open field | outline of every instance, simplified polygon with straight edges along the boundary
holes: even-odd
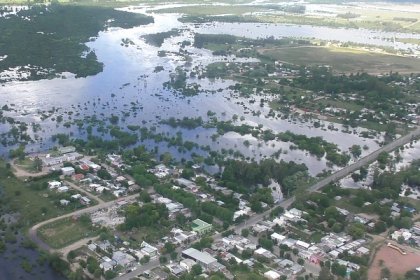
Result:
[[[61,220],[48,224],[44,226],[39,229],[39,235],[43,241],[53,248],[57,249],[62,248],[79,240],[84,238],[93,237],[98,235],[98,230],[94,228],[89,223],[83,223],[78,220],[73,220],[70,218],[66,218]]]
[[[75,204],[69,207],[63,207],[56,205],[63,195],[55,192],[52,192],[41,186],[46,182],[53,179],[52,177],[39,180],[35,183],[27,182],[26,183],[16,178],[9,172],[4,161],[0,161],[0,185],[2,192],[1,198],[8,201],[10,207],[9,211],[20,213],[22,222],[24,222],[23,226],[28,227],[41,221],[68,213],[75,210],[79,205]]]
[[[420,59],[411,58],[393,55],[372,53],[366,51],[347,48],[329,47],[296,47],[294,48],[260,49],[259,52],[264,55],[283,62],[299,65],[328,65],[337,71],[342,72],[352,72],[363,71],[374,74],[394,72],[407,73],[415,73],[420,72]]]
[[[381,269],[387,267],[391,273],[391,279],[396,279],[402,276],[408,271],[414,269],[419,266],[420,262],[420,255],[409,252],[405,255],[400,254],[399,252],[393,249],[388,247],[384,244],[377,252],[370,268],[368,272],[368,279],[373,280],[377,280],[381,279]],[[383,265],[381,266],[380,264],[383,260]]]

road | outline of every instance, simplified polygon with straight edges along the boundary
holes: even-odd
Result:
[[[69,181],[65,181],[69,186],[81,192],[90,198],[96,201],[100,204],[105,203],[102,199],[92,194],[80,187],[73,183]]]
[[[308,188],[308,192],[315,192],[329,184],[345,177],[364,166],[376,160],[379,155],[383,152],[390,152],[394,150],[398,147],[408,143],[420,136],[420,126],[417,129],[404,136],[399,138],[392,142],[382,147],[368,155],[360,159],[356,162],[340,170],[321,180]],[[235,231],[237,234],[241,234],[242,229],[250,227],[256,224],[264,219],[264,217],[269,215],[273,208],[270,209],[262,213],[252,216],[247,220],[240,224],[232,227],[230,229]],[[136,269],[131,272],[116,278],[118,280],[128,280],[144,272],[160,265],[159,261],[153,261]],[[274,206],[280,206],[286,209],[292,204],[295,198],[291,197]],[[220,232],[211,236],[215,240],[220,239],[222,236]]]
[[[31,227],[29,231],[29,238],[34,242],[42,249],[49,251],[52,249],[42,240],[38,237],[37,232],[40,227],[58,220],[75,216],[79,216],[85,214],[89,214],[101,209],[107,208],[113,205],[117,202],[116,200],[113,201],[100,203],[94,206],[75,211],[58,217],[52,218],[48,220],[41,222]],[[136,194],[129,196],[125,197],[119,200],[117,201],[123,200],[131,200],[137,198],[140,194]]]

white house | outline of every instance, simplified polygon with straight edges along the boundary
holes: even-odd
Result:
[[[70,201],[63,199],[61,200],[60,201],[60,205],[65,206],[67,206],[70,202]]]
[[[61,182],[57,181],[50,181],[52,182],[48,182],[48,185],[49,189],[52,189],[50,190],[55,189],[61,187]]]
[[[275,280],[280,279],[280,277],[281,275],[275,271],[273,270],[269,270],[271,271],[268,271],[264,273],[264,277],[270,280]]]
[[[72,167],[63,167],[62,169],[61,167],[62,174],[65,176],[70,176],[74,174],[75,173],[75,169]]]

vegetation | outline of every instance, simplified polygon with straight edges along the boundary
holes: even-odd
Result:
[[[109,8],[86,6],[64,6],[56,4],[47,6],[34,6],[27,10],[20,11],[16,16],[0,17],[0,56],[8,56],[0,62],[0,71],[16,67],[21,71],[30,71],[29,79],[39,79],[52,77],[63,72],[73,72],[78,78],[96,74],[102,71],[103,64],[98,62],[95,53],[84,44],[97,35],[99,31],[111,26],[127,28],[153,22],[152,18],[141,15],[119,11]],[[113,21],[108,22],[112,17]]]
[[[99,234],[99,230],[93,227],[90,219],[88,215],[82,216],[75,220],[68,218],[53,222],[44,226],[39,229],[39,235],[41,239],[53,248],[61,248],[73,243],[81,239],[89,237],[94,237]]]
[[[227,160],[222,176],[222,181],[225,186],[233,190],[243,193],[248,193],[254,189],[259,184],[266,186],[270,184],[270,179],[273,179],[281,184],[283,193],[287,194],[291,194],[295,188],[307,180],[309,177],[306,172],[307,170],[306,166],[292,162],[287,163],[283,161],[277,162],[273,160],[264,160],[259,163],[253,162],[248,163],[248,162],[232,160]],[[295,178],[297,174],[299,178]]]
[[[172,37],[180,34],[180,31],[177,29],[173,29],[171,30],[166,32],[162,32],[153,34],[148,34],[143,36],[143,38],[145,38],[146,43],[157,47],[161,47],[165,39]]]

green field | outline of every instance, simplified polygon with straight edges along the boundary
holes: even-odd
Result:
[[[39,186],[48,181],[54,179],[47,177],[36,182],[37,183],[24,182],[14,177],[10,169],[7,168],[5,161],[0,161],[0,191],[1,189],[0,204],[4,211],[15,212],[20,214],[21,218],[21,222],[24,227],[29,227],[44,220],[55,217],[74,211],[76,206],[80,206],[75,204],[74,206],[62,207],[57,205],[58,201],[68,194],[61,194],[49,191],[47,188],[40,188]]]
[[[389,73],[390,71],[404,73],[415,73],[420,72],[420,59],[411,58],[385,54],[371,53],[367,51],[355,50],[347,48],[323,47],[298,47],[294,48],[260,49],[260,53],[279,61],[297,65],[330,65],[335,71],[348,73],[353,72],[363,71],[374,74]]]
[[[84,238],[93,237],[97,236],[99,233],[98,229],[92,227],[90,223],[91,222],[85,223],[78,220],[74,220],[70,218],[66,218],[61,220],[48,224],[40,228],[38,232],[41,239],[53,248],[57,249],[62,248]]]

